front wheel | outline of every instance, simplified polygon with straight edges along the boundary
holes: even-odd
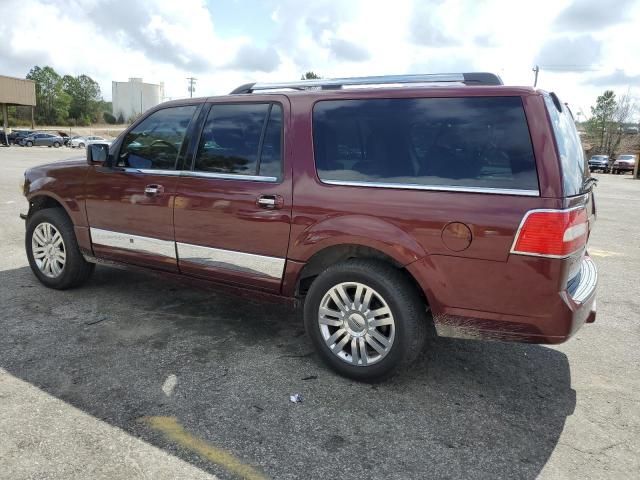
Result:
[[[407,367],[415,360],[423,348],[427,331],[426,305],[416,289],[403,272],[386,263],[365,259],[353,259],[328,268],[315,279],[306,297],[304,312],[306,330],[324,362],[340,374],[362,381],[378,380]]]
[[[53,145],[54,148],[59,148],[61,146],[59,142],[54,142]]]
[[[83,143],[81,143],[77,146],[80,148],[85,148],[85,144]]]
[[[33,146],[33,142],[29,141],[27,141],[26,144],[27,147],[31,147]]]
[[[85,261],[79,249],[72,224],[65,212],[58,208],[48,208],[36,212],[28,218],[26,232],[25,245],[30,266],[37,278],[47,287],[58,289],[68,289],[79,285],[85,282],[94,270],[94,264]]]

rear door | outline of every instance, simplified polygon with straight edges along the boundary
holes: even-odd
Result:
[[[203,126],[200,137],[194,148],[192,164],[181,175],[177,186],[174,215],[175,237],[180,269],[182,273],[254,287],[273,292],[280,290],[289,240],[292,202],[291,174],[284,141],[289,108],[287,97],[277,97],[278,101],[257,101],[213,104],[203,114]]]

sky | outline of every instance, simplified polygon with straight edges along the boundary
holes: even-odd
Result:
[[[148,83],[164,82],[166,99],[188,97],[186,77],[197,77],[196,97],[228,93],[238,85],[254,81],[294,81],[310,69],[325,77],[484,71],[498,73],[508,85],[533,85],[533,65],[540,65],[538,87],[555,92],[580,116],[589,117],[589,108],[606,88],[640,97],[640,0],[171,0],[0,0],[0,12],[12,12],[10,20],[0,23],[0,75],[24,77],[34,65],[50,65],[61,74],[87,74],[99,82],[104,99],[111,100],[111,80],[124,81],[131,77],[142,77]]]

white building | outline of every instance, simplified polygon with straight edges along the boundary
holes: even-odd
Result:
[[[135,118],[148,109],[157,105],[163,101],[164,97],[164,83],[156,84],[143,83],[142,78],[129,78],[129,82],[112,82],[112,104],[113,114],[118,120],[121,116],[124,121],[128,121]]]

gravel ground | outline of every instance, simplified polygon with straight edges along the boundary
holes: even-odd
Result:
[[[28,268],[23,246],[24,225],[17,215],[26,209],[18,187],[25,167],[69,157],[69,150],[5,148],[0,149],[0,212],[4,225],[0,234],[4,248],[0,261],[0,397],[0,469],[7,478],[155,478],[151,466],[164,465],[175,479],[211,474],[221,478],[464,478],[639,478],[640,470],[640,183],[627,176],[601,175],[596,192],[599,218],[589,246],[600,272],[597,323],[585,326],[571,341],[556,347],[445,339],[432,339],[420,360],[410,372],[378,385],[360,384],[334,375],[321,365],[303,331],[299,313],[279,305],[260,304],[219,292],[199,290],[153,276],[100,266],[86,287],[61,293],[41,287]],[[292,393],[302,393],[304,401],[295,405],[288,400]],[[116,471],[112,464],[120,458],[128,460]]]

